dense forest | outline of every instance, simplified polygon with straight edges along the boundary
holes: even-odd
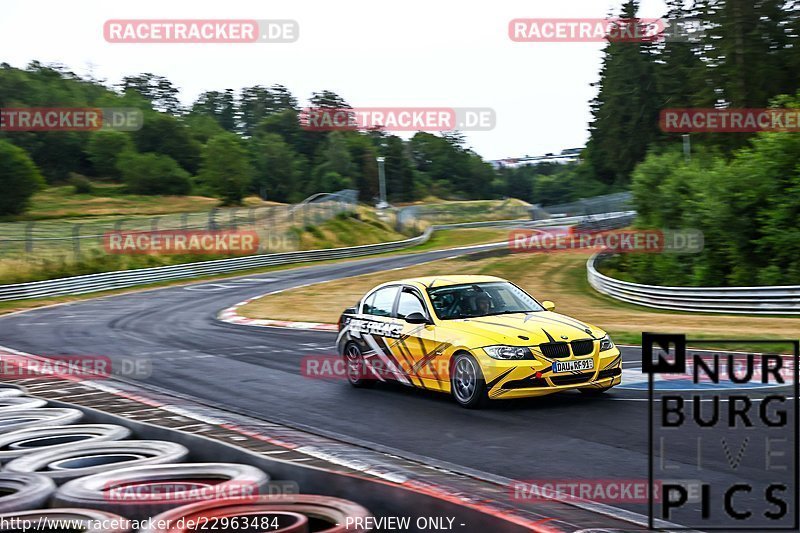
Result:
[[[630,255],[617,258],[613,265],[633,280],[651,284],[700,286],[800,284],[800,224],[800,138],[797,131],[746,133],[691,133],[691,153],[682,151],[682,135],[662,133],[657,124],[661,108],[755,108],[778,107],[800,110],[800,2],[781,0],[699,0],[685,10],[683,1],[670,0],[670,18],[694,17],[702,21],[705,32],[698,41],[658,43],[611,43],[607,44],[598,96],[592,105],[594,119],[586,155],[594,177],[604,183],[625,185],[633,190],[640,226],[651,228],[696,228],[705,234],[705,252],[694,255]],[[637,6],[633,1],[626,3],[622,16],[633,16]]]
[[[24,208],[24,201],[31,188],[23,178],[11,179],[34,165],[40,178],[49,184],[84,178],[122,182],[132,193],[185,195],[190,193],[217,196],[227,204],[237,204],[245,195],[255,193],[269,200],[294,203],[313,193],[351,188],[359,190],[362,201],[370,201],[378,192],[377,156],[384,156],[391,201],[408,201],[431,195],[458,198],[484,198],[505,194],[491,165],[465,146],[464,138],[458,132],[446,132],[440,135],[419,132],[407,141],[383,131],[311,131],[300,126],[298,100],[282,85],[246,87],[240,90],[211,91],[201,94],[193,104],[185,109],[178,100],[179,90],[167,78],[149,73],[126,77],[119,86],[108,86],[96,80],[81,78],[63,66],[32,63],[23,70],[0,64],[0,108],[51,107],[138,108],[144,110],[143,127],[137,131],[14,132],[0,130],[0,150],[6,155],[0,175],[4,191],[11,195],[0,209],[2,213],[15,213]],[[349,108],[348,102],[328,90],[312,94],[308,105],[321,108]]]

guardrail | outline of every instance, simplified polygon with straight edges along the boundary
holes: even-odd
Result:
[[[599,272],[596,267],[603,257],[603,253],[593,255],[587,262],[587,275],[590,285],[599,292],[620,301],[652,308],[693,312],[737,314],[788,315],[800,315],[800,286],[730,287],[674,287],[640,284],[614,279]]]
[[[278,265],[343,258],[350,258],[403,249],[426,242],[434,231],[438,229],[490,226],[524,225],[528,227],[575,223],[580,222],[584,217],[572,217],[537,221],[500,221],[432,226],[419,236],[399,241],[332,249],[289,252],[249,256],[123,271],[119,271],[0,286],[0,301],[5,301],[90,293],[182,279],[187,279],[218,274],[223,274]],[[627,216],[630,213],[609,213],[600,217],[607,218]]]

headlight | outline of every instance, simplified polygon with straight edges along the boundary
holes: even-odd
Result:
[[[529,348],[524,347],[504,346],[490,346],[482,349],[491,357],[495,359],[508,360],[515,360],[532,358],[532,353]]]
[[[614,344],[612,340],[610,338],[608,334],[601,339],[600,344],[600,351],[606,351],[611,349],[614,348]]]

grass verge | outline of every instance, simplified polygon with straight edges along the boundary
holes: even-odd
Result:
[[[222,280],[242,276],[304,267],[307,266],[340,263],[349,259],[336,259],[332,260],[303,262],[249,270],[240,271],[233,273],[208,276],[189,279],[161,282],[128,288],[73,296],[67,296],[0,302],[0,315],[51,305],[127,293],[140,292],[157,288],[186,285],[203,281]],[[502,241],[507,234],[507,230],[469,229],[436,231],[428,242],[422,245],[401,250],[370,255],[364,257],[387,256],[440,249]]]
[[[371,288],[386,281],[419,276],[455,274],[488,274],[506,278],[520,285],[540,300],[552,300],[558,304],[558,311],[606,329],[620,343],[639,344],[642,331],[682,333],[693,339],[796,339],[800,330],[800,319],[792,318],[715,315],[652,310],[618,302],[597,293],[589,286],[585,272],[586,255],[581,253],[554,254],[509,254],[506,249],[433,262],[395,271],[375,273],[300,288],[261,298],[240,309],[240,313],[248,317],[335,323],[342,309],[352,304]],[[706,348],[743,350],[752,349],[762,351],[766,349],[763,345],[717,344]]]

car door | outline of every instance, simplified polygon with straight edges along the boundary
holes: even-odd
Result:
[[[412,286],[403,286],[398,296],[395,315],[402,326],[402,334],[394,346],[395,357],[400,360],[408,375],[411,384],[419,387],[438,390],[442,389],[442,381],[448,381],[447,363],[441,355],[441,348],[436,340],[436,329],[431,319],[431,314],[419,290]],[[411,324],[404,319],[412,313],[420,313],[430,320],[430,324]]]
[[[408,385],[412,385],[405,371],[395,355],[395,345],[401,334],[402,327],[393,314],[400,286],[394,285],[377,289],[364,299],[359,317],[359,322],[354,325],[351,335],[360,340],[365,363],[372,368],[379,379],[393,379]]]

